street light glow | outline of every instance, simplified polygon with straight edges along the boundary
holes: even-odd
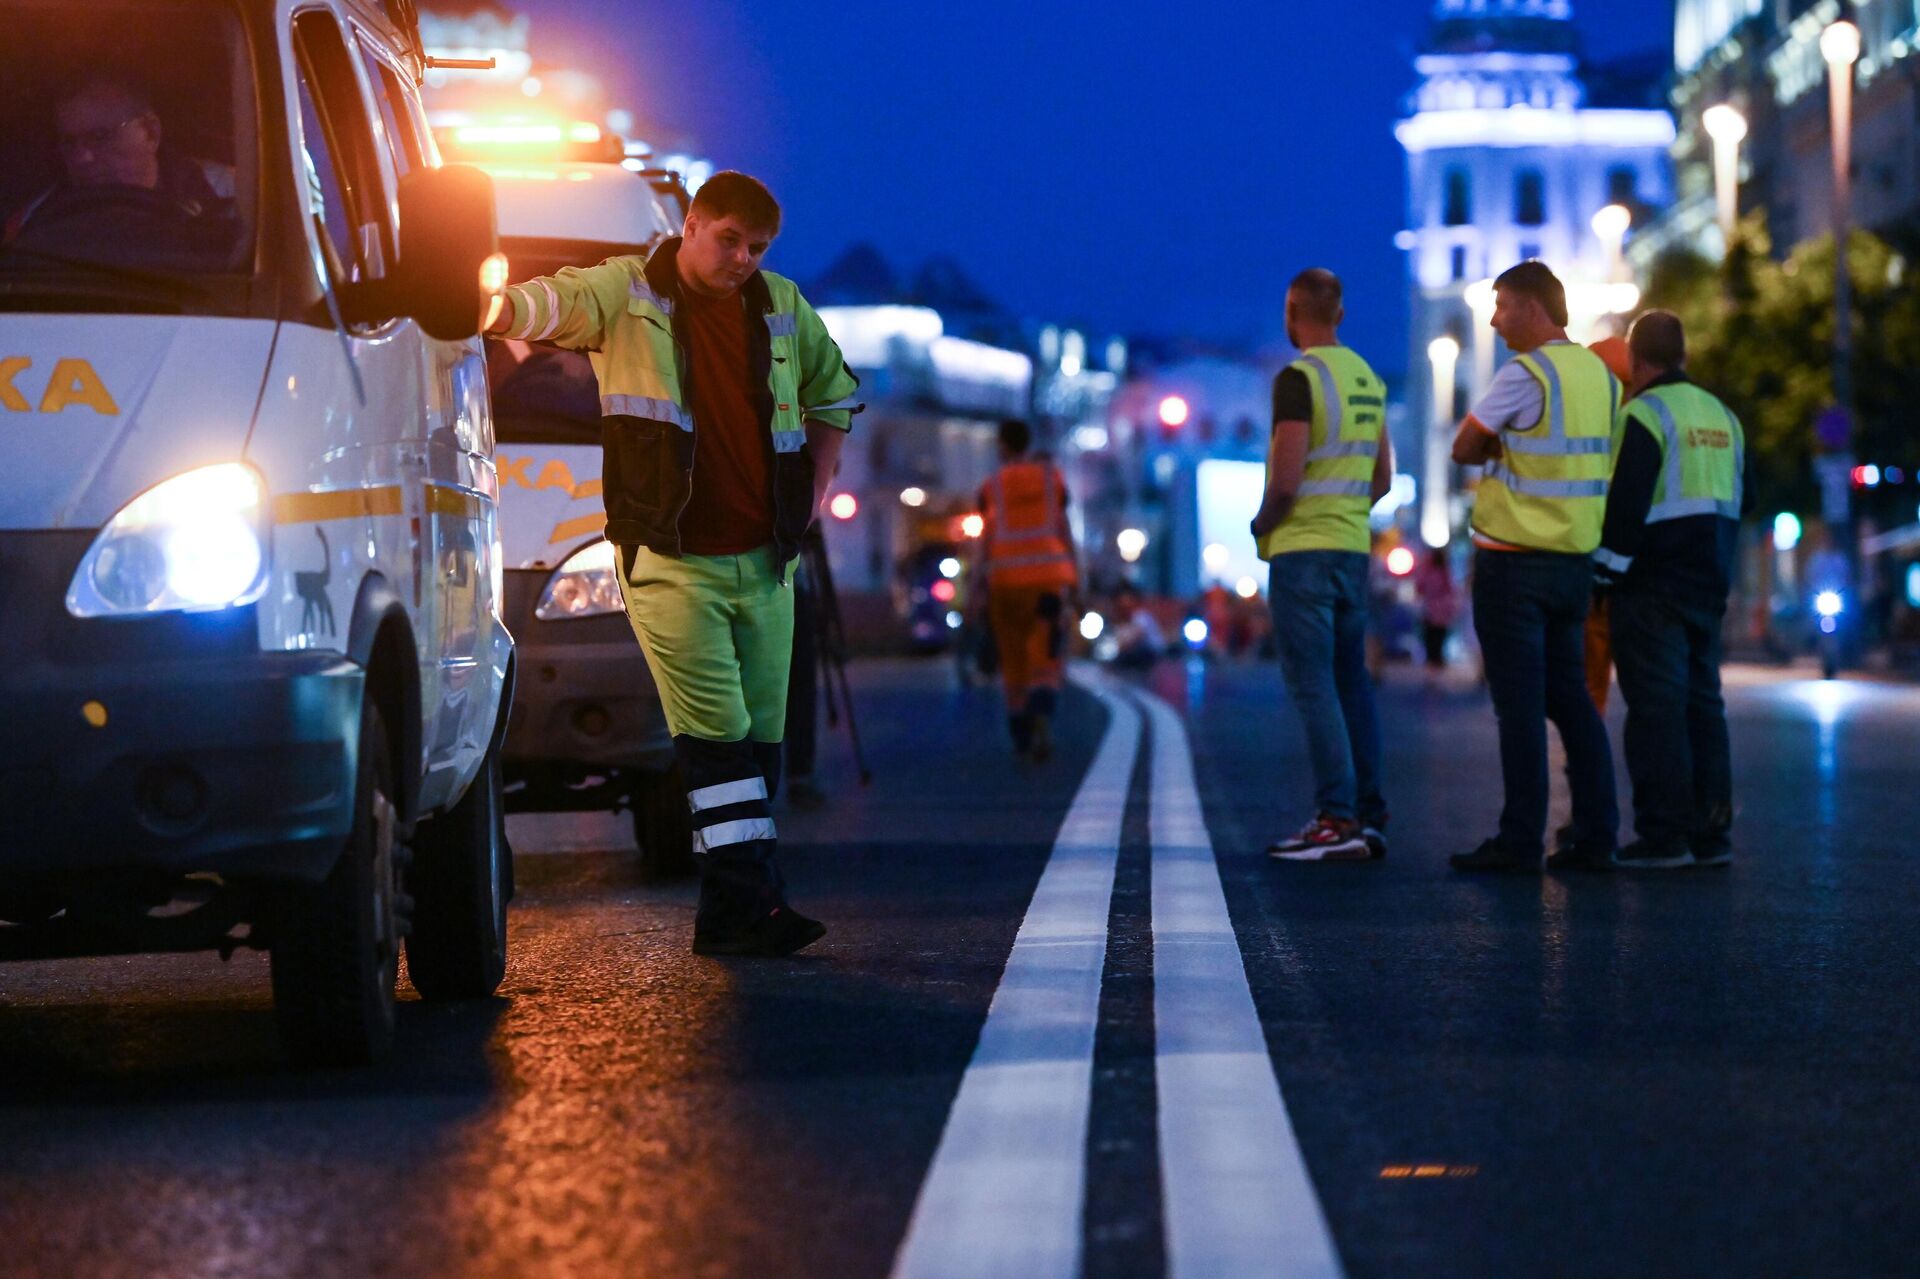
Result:
[[[1138,562],[1148,543],[1148,538],[1145,532],[1136,528],[1125,528],[1116,535],[1116,546],[1123,560],[1129,563]]]
[[[834,496],[829,503],[829,511],[837,519],[847,521],[853,519],[858,511],[858,500],[852,493],[841,493]]]
[[[1451,336],[1443,335],[1432,340],[1427,347],[1429,359],[1437,367],[1451,364],[1457,361],[1461,349],[1459,342]]]
[[[902,490],[900,494],[900,501],[906,506],[916,508],[923,506],[927,499],[927,495],[923,488],[911,486]]]
[[[1591,221],[1592,229],[1601,240],[1611,246],[1623,239],[1631,225],[1632,212],[1623,205],[1615,203],[1605,206],[1595,213]]]
[[[1748,133],[1748,122],[1741,112],[1729,104],[1721,103],[1707,108],[1702,114],[1702,126],[1715,143],[1723,145],[1737,145],[1745,139]]]
[[[1169,395],[1162,399],[1158,406],[1158,415],[1162,424],[1170,428],[1178,428],[1188,421],[1191,410],[1188,401],[1179,395]]]
[[[1819,44],[1822,56],[1829,67],[1836,68],[1850,67],[1858,60],[1861,50],[1861,37],[1859,29],[1853,23],[1842,20],[1829,25],[1822,33]]]

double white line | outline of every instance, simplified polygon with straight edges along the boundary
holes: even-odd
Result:
[[[1098,754],[1076,795],[1022,924],[896,1260],[894,1279],[1074,1279],[1080,1270],[1093,1052],[1115,867],[1144,708],[1153,728],[1150,811],[1159,1151],[1167,1257],[1175,1279],[1270,1275],[1338,1277],[1339,1261],[1282,1101],[1230,921],[1198,796],[1184,724],[1163,701],[1118,690],[1099,675],[1076,670],[1072,677],[1104,703],[1110,719]]]

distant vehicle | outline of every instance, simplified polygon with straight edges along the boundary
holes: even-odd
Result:
[[[505,553],[505,617],[518,641],[522,671],[503,751],[509,811],[630,811],[642,872],[658,878],[691,872],[691,831],[684,786],[655,686],[627,619],[617,581],[601,495],[601,413],[597,382],[587,355],[525,343],[493,341],[488,359],[500,442],[501,530]],[[502,239],[514,279],[526,279],[624,254],[646,254],[679,228],[647,181],[617,164],[516,160],[483,165],[495,182]]]
[[[965,548],[946,542],[925,542],[916,546],[896,567],[895,610],[904,627],[909,653],[924,654],[942,652],[958,640],[964,623],[963,611],[966,601],[960,597],[961,582],[966,571]]]
[[[0,530],[0,959],[258,947],[270,951],[275,1009],[289,1049],[299,1061],[364,1062],[391,1046],[402,942],[414,986],[427,1000],[488,996],[504,975],[512,868],[504,833],[500,752],[514,665],[501,615],[493,433],[478,324],[504,281],[488,180],[473,168],[440,168],[418,94],[424,63],[411,3],[362,0],[0,0],[0,205],[0,394],[11,445]]]

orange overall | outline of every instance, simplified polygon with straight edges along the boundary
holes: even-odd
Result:
[[[1077,570],[1065,523],[1066,488],[1056,468],[1049,462],[1020,460],[1006,464],[982,490],[983,536],[989,597],[988,617],[998,647],[1008,707],[1017,741],[1025,734],[1021,721],[1051,714],[1062,682],[1066,624],[1065,593],[1077,582]]]

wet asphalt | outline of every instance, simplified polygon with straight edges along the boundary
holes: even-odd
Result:
[[[1105,723],[1094,701],[1069,694],[1055,759],[1040,767],[1008,758],[992,689],[960,690],[944,662],[857,664],[859,723],[877,780],[859,790],[842,736],[822,740],[828,808],[779,814],[794,901],[831,925],[825,942],[791,961],[713,961],[688,954],[693,887],[640,883],[623,818],[513,818],[518,878],[509,973],[497,999],[428,1007],[406,990],[394,1059],[369,1071],[292,1071],[279,1057],[261,955],[134,957],[0,967],[0,1275],[117,1276],[547,1275],[880,1276],[888,1272],[1035,883]],[[1394,848],[1384,863],[1276,867],[1259,847],[1300,820],[1310,792],[1299,734],[1270,666],[1163,667],[1149,682],[1188,715],[1202,797],[1246,971],[1302,1154],[1349,1275],[1902,1275],[1920,1254],[1920,1073],[1915,1070],[1920,882],[1915,856],[1920,688],[1738,671],[1730,691],[1740,806],[1735,867],[1663,877],[1461,879],[1444,862],[1491,830],[1499,798],[1494,736],[1485,695],[1464,675],[1436,685],[1396,670],[1383,693]],[[1145,767],[1127,805],[1109,931],[1089,1126],[1083,1264],[1088,1275],[1160,1275],[1165,1263],[1158,1187]]]

